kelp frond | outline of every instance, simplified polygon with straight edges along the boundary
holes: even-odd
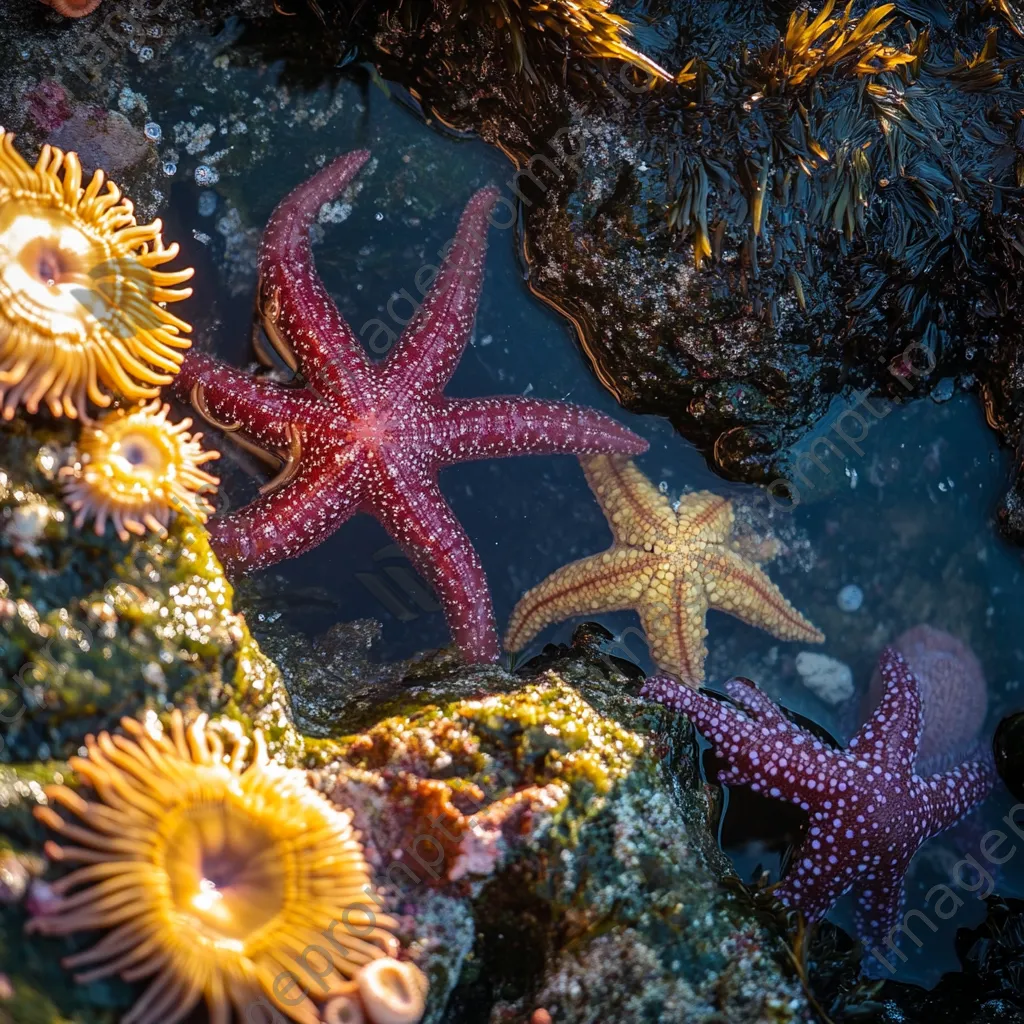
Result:
[[[784,36],[758,60],[761,83],[766,93],[775,95],[807,84],[826,71],[844,73],[855,77],[873,75],[898,69],[915,61],[917,55],[909,49],[888,46],[878,38],[893,22],[889,16],[896,6],[892,3],[875,6],[857,21],[852,18],[852,0],[847,5],[841,15],[833,16],[834,0],[828,0],[813,21],[807,11],[791,14]]]
[[[538,86],[549,77],[551,67],[561,64],[568,57],[621,62],[634,68],[654,81],[672,82],[672,74],[629,44],[634,31],[628,20],[610,11],[608,0],[452,0],[424,3],[419,0],[390,0],[391,12],[400,16],[409,28],[428,28],[431,16],[447,17],[447,25],[455,29],[465,21],[477,26],[490,26],[505,36],[508,59],[513,71]]]
[[[850,241],[856,231],[863,231],[871,186],[871,166],[864,146],[853,146],[844,142],[838,148],[832,163],[831,187],[824,210],[827,226],[842,234]]]
[[[704,161],[698,158],[687,166],[681,176],[684,182],[676,202],[670,207],[668,217],[670,227],[692,236],[695,266],[699,270],[706,259],[713,255],[708,225],[708,203],[710,183]]]
[[[505,20],[509,20],[509,8],[516,8],[527,25],[540,32],[551,32],[570,45],[583,56],[625,62],[659,80],[672,81],[672,76],[652,60],[629,45],[628,40],[632,35],[631,25],[626,19],[610,12],[606,0],[531,0],[525,3],[520,0],[492,0],[488,6],[503,8]]]
[[[947,78],[965,91],[974,92],[984,91],[997,87],[1002,81],[1004,77],[1001,60],[998,53],[998,26],[994,26],[989,29],[981,50],[972,57],[965,57],[957,50],[954,54],[954,64],[951,68],[930,69]]]

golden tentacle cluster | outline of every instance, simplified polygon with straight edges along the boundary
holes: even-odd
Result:
[[[178,245],[163,246],[160,220],[147,225],[137,224],[131,203],[98,169],[85,187],[78,155],[46,145],[32,168],[14,148],[12,136],[0,129],[0,392],[4,419],[12,418],[19,403],[34,413],[42,402],[56,415],[88,417],[88,402],[107,408],[113,391],[132,401],[153,398],[180,368],[190,326],[167,310],[164,304],[188,298],[192,289],[177,287],[192,276],[192,270],[162,271],[156,269],[177,257]]]
[[[187,730],[180,711],[174,711],[168,732],[126,718],[121,736],[104,733],[86,740],[87,756],[72,758],[71,766],[96,795],[90,800],[65,785],[47,788],[48,806],[37,807],[36,816],[70,844],[47,843],[46,854],[54,861],[80,865],[53,885],[54,901],[28,924],[31,931],[54,936],[109,930],[97,945],[65,959],[82,983],[118,974],[127,981],[150,979],[147,987],[122,1024],[176,1024],[204,998],[213,1024],[252,1019],[253,1007],[268,1005],[298,1024],[318,1024],[328,1012],[338,1020],[384,1024],[413,1024],[423,1016],[426,981],[414,964],[398,961],[397,921],[382,911],[352,819],[309,786],[305,773],[271,763],[262,736],[256,732],[252,757],[243,738],[226,745],[201,715]],[[56,812],[61,807],[78,823]]]
[[[161,221],[138,225],[131,202],[98,169],[86,184],[77,154],[44,145],[34,168],[14,149],[13,136],[0,128],[0,416],[10,420],[20,405],[34,415],[42,405],[53,415],[84,420],[76,464],[62,471],[66,495],[79,529],[91,516],[100,535],[109,521],[122,539],[151,530],[164,534],[172,511],[183,512],[204,523],[211,508],[202,495],[216,489],[219,480],[199,467],[219,455],[200,448],[201,434],[188,435],[189,419],[174,424],[156,396],[181,368],[191,326],[167,310],[167,304],[188,298],[192,289],[180,286],[194,274],[190,268],[170,272],[158,269],[178,256],[178,244],[164,246]],[[130,404],[91,421],[89,404],[107,409],[116,395]]]
[[[216,489],[219,479],[199,467],[220,457],[219,451],[205,451],[200,445],[202,434],[188,434],[192,421],[187,418],[174,425],[168,418],[169,406],[156,401],[130,409],[117,409],[95,424],[84,426],[78,445],[79,456],[74,465],[61,469],[66,500],[76,514],[74,524],[79,529],[89,517],[95,519],[95,532],[101,536],[109,519],[123,541],[132,533],[142,535],[148,529],[164,536],[172,508],[204,523],[213,510],[202,494]]]

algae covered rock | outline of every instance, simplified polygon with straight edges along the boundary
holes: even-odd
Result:
[[[373,623],[340,624],[313,645],[299,637],[267,637],[282,670],[261,651],[240,614],[201,524],[179,515],[167,535],[122,540],[75,527],[62,501],[58,473],[73,449],[75,424],[43,429],[15,423],[4,432],[0,449],[0,553],[4,763],[0,767],[0,1012],[19,1024],[109,1024],[137,995],[121,980],[76,986],[59,961],[82,941],[25,937],[24,922],[47,898],[50,871],[42,855],[45,832],[31,814],[50,783],[77,783],[63,759],[78,751],[86,734],[116,728],[121,716],[163,716],[173,708],[234,719],[243,731],[261,726],[281,762],[310,770],[310,784],[355,817],[379,888],[400,920],[400,939],[430,978],[429,1022],[527,1021],[538,1008],[567,1021],[649,1018],[667,1021],[792,1022],[810,1019],[799,983],[782,970],[780,938],[721,885],[729,869],[714,840],[715,803],[696,775],[692,732],[685,721],[637,699],[637,671],[601,652],[601,633],[581,628],[574,649],[552,649],[514,673],[495,666],[463,667],[448,651],[389,666],[372,663]]]
[[[276,671],[253,642],[243,618],[232,610],[232,591],[200,525],[177,516],[166,539],[152,534],[122,543],[111,531],[98,538],[91,528],[75,529],[61,497],[56,474],[69,455],[73,428],[34,433],[22,425],[6,426],[0,448],[0,667],[2,710],[0,722],[4,762],[46,760],[72,754],[87,733],[114,727],[122,716],[163,710],[171,704],[233,715],[252,715],[265,708],[268,721],[275,701]]]
[[[711,830],[716,807],[699,782],[692,757],[693,734],[686,723],[636,698],[637,685],[615,660],[581,648],[552,651],[514,675],[492,667],[472,668],[419,664],[408,673],[402,698],[388,698],[386,715],[362,732],[346,735],[343,713],[332,737],[307,742],[307,755],[318,787],[340,805],[351,808],[385,887],[405,917],[413,955],[431,979],[430,1022],[527,1022],[538,1008],[560,1021],[655,1020],[670,1022],[802,1021],[810,1018],[799,984],[781,971],[779,937],[759,924],[720,884],[728,868]]]

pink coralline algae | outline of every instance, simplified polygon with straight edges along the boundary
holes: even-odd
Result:
[[[923,775],[945,770],[975,753],[988,710],[988,690],[982,667],[974,653],[958,639],[929,625],[918,625],[901,634],[892,645],[904,656],[919,684],[923,708],[924,726],[915,769]],[[876,669],[868,694],[866,711],[878,704],[883,688],[881,674]]]
[[[464,461],[544,453],[640,453],[647,442],[605,415],[568,403],[512,397],[455,400],[442,395],[470,338],[482,284],[488,218],[498,192],[485,188],[471,197],[449,253],[413,319],[382,362],[373,364],[330,298],[315,269],[308,230],[321,206],[347,187],[370,154],[358,151],[335,160],[280,203],[265,230],[259,254],[259,308],[268,338],[304,382],[290,387],[234,369],[204,356],[190,354],[173,384],[180,398],[192,398],[202,413],[241,433],[251,444],[280,454],[285,468],[260,498],[242,510],[213,521],[210,530],[215,549],[228,566],[249,571],[313,549],[358,511],[375,516],[440,595],[456,644],[468,661],[495,661],[499,651],[490,596],[479,558],[438,488],[438,470]]]
[[[731,785],[749,785],[754,790],[797,805],[809,813],[808,832],[775,896],[786,906],[798,908],[809,921],[817,921],[851,888],[856,896],[856,931],[866,951],[892,945],[896,927],[902,923],[905,874],[914,855],[925,841],[955,824],[987,796],[996,778],[990,755],[981,757],[925,778],[914,773],[923,727],[920,687],[904,656],[890,646],[882,654],[879,671],[885,688],[877,708],[844,750],[832,749],[788,720],[778,707],[749,680],[735,679],[726,684],[726,692],[739,707],[729,706],[667,678],[650,678],[641,694],[686,714],[731,767],[722,771],[719,781]]]

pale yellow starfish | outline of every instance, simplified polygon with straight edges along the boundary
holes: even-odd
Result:
[[[706,614],[709,608],[725,611],[784,640],[821,642],[825,636],[793,607],[757,564],[775,556],[775,544],[756,544],[733,536],[734,513],[731,501],[707,491],[684,495],[675,509],[632,462],[620,456],[580,457],[589,485],[601,505],[615,538],[610,549],[562,567],[524,595],[512,613],[506,639],[506,648],[516,652],[548,624],[575,616],[634,608],[639,614],[656,664],[696,688],[704,681]]]

